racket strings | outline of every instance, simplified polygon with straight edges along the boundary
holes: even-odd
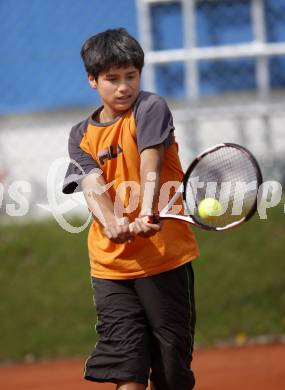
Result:
[[[223,146],[203,156],[195,166],[188,178],[185,194],[185,201],[188,211],[199,224],[209,226],[215,228],[227,226],[246,217],[251,211],[255,204],[259,185],[257,176],[256,165],[254,162],[244,151],[234,147],[227,146]],[[201,201],[207,198],[213,198],[219,201],[220,209],[214,215],[207,218],[201,218],[198,212],[198,207]]]

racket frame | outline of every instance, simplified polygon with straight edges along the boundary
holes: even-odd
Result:
[[[247,215],[243,217],[239,220],[222,227],[214,227],[203,223],[197,220],[193,214],[186,215],[168,214],[168,212],[175,203],[178,198],[182,195],[184,210],[189,211],[186,202],[186,190],[188,181],[191,174],[196,166],[202,158],[211,153],[224,147],[231,147],[239,150],[247,156],[247,157],[252,163],[255,170],[257,181],[257,191],[263,180],[261,171],[257,161],[248,149],[235,143],[221,143],[205,150],[197,156],[189,166],[185,174],[181,184],[174,195],[166,206],[159,213],[149,217],[148,222],[151,223],[158,223],[160,219],[175,219],[184,221],[210,231],[222,231],[234,228],[249,220],[255,213],[257,209],[257,196],[255,201]]]

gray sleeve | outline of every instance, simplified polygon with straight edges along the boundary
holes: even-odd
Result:
[[[68,144],[68,149],[70,158],[70,162],[68,166],[63,185],[63,193],[68,194],[81,191],[81,180],[93,170],[99,168],[99,166],[92,156],[80,148],[80,144],[85,130],[87,126],[83,126],[86,124],[86,121],[80,124],[73,127],[70,134]]]
[[[137,130],[137,140],[139,152],[141,152],[145,149],[163,143],[167,147],[171,145],[174,141],[173,132],[174,128],[172,115],[167,104],[163,98],[157,95],[145,92],[142,92],[139,97],[134,109],[134,113]]]

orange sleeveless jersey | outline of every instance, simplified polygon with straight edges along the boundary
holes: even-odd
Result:
[[[140,209],[140,152],[144,149],[161,143],[165,143],[165,155],[160,177],[160,187],[159,210],[166,204],[175,191],[174,185],[184,179],[178,155],[178,148],[173,135],[172,116],[164,100],[156,95],[141,91],[134,106],[120,117],[111,122],[105,123],[97,123],[94,119],[98,110],[89,118],[72,129],[69,141],[69,149],[70,157],[78,164],[70,163],[66,176],[63,192],[70,193],[80,188],[80,180],[83,170],[86,175],[96,168],[100,168],[107,183],[114,182],[109,192],[115,205],[123,204],[126,211],[124,215],[129,217],[131,221],[138,216]],[[115,279],[129,279],[149,276],[170,270],[196,258],[200,253],[193,233],[187,223],[172,219],[163,221],[161,230],[151,237],[146,239],[136,236],[132,243],[117,244],[112,242],[104,236],[102,226],[94,221],[90,228],[88,238],[88,246],[91,269],[91,275],[98,278]],[[73,179],[76,174],[78,179]]]

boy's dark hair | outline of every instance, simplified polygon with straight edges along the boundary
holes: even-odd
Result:
[[[109,29],[103,32],[97,34],[89,38],[83,45],[81,49],[81,56],[83,60],[86,71],[97,79],[100,72],[105,71],[114,66],[119,67],[124,67],[132,64],[135,67],[141,72],[144,64],[144,53],[138,41],[129,34],[126,29],[122,28],[116,29]]]

